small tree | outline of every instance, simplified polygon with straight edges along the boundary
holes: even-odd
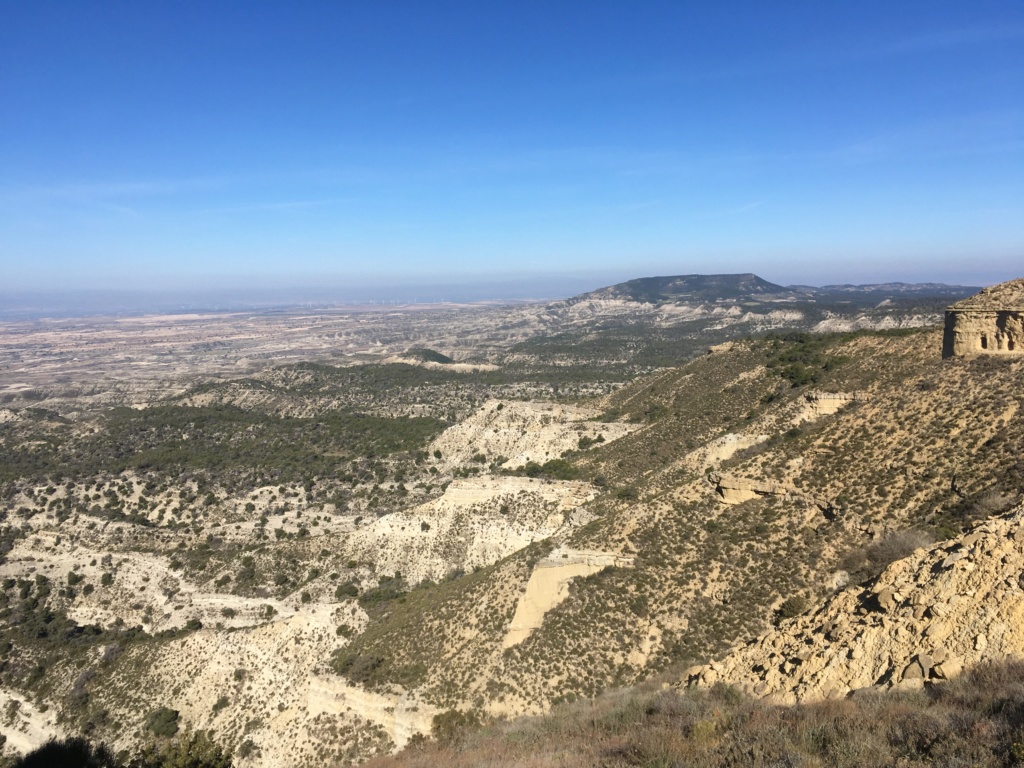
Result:
[[[169,738],[177,734],[179,728],[178,724],[179,716],[179,711],[165,707],[161,707],[150,712],[146,721],[146,727],[157,736]]]

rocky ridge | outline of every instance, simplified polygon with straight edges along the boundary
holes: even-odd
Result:
[[[917,551],[891,565],[869,585],[845,587],[812,613],[792,619],[718,661],[689,670],[683,684],[709,685],[722,681],[738,686],[748,693],[790,703],[845,696],[861,690],[894,687],[919,687],[931,681],[950,678],[981,661],[1024,655],[1024,511],[1024,504],[1004,516],[983,522],[968,533]]]
[[[949,309],[956,310],[998,309],[1003,310],[1024,310],[1024,278],[1018,278],[984,288],[977,293],[953,304]]]

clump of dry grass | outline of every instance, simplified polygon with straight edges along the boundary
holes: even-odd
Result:
[[[421,740],[398,755],[370,762],[372,768],[455,768],[515,766],[519,768],[661,766],[716,768],[727,766],[910,766],[1010,766],[1024,763],[1024,661],[1009,661],[980,665],[957,680],[916,692],[863,693],[842,700],[787,707],[750,699],[728,686],[681,691],[648,687],[615,691],[594,700],[558,707],[549,715],[473,728],[445,745]]]
[[[917,549],[929,545],[934,541],[934,537],[930,532],[919,529],[909,529],[892,533],[884,538],[865,547],[848,551],[841,559],[839,564],[840,568],[849,572],[851,581],[858,583],[877,576],[892,562],[907,557]]]

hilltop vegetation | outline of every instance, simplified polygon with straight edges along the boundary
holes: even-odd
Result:
[[[732,299],[751,299],[767,296],[793,298],[797,296],[804,297],[810,292],[798,292],[769,282],[751,273],[741,274],[703,275],[698,274],[673,276],[640,278],[611,286],[584,295],[584,298],[611,298],[624,299],[644,303],[709,301],[713,302]]]

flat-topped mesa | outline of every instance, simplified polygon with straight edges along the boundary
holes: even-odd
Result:
[[[1024,277],[987,287],[977,294],[954,304],[948,308],[945,314],[945,327],[943,345],[943,358],[986,354],[1013,355],[1024,355]]]

